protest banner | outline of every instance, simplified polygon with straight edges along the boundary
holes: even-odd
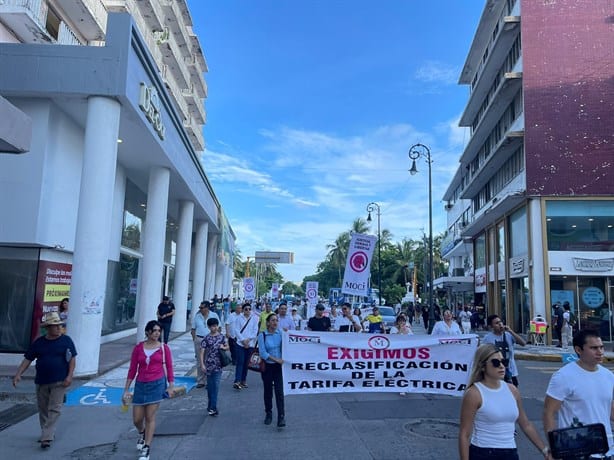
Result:
[[[351,238],[344,272],[344,276],[341,291],[342,293],[363,296],[368,296],[368,282],[370,274],[370,265],[377,237],[369,235],[354,233]]]
[[[255,298],[255,281],[253,277],[245,277],[243,280],[243,284],[244,296],[245,300],[254,300]]]
[[[348,392],[389,392],[432,393],[461,396],[466,388],[473,357],[478,344],[478,337],[474,335],[446,336],[417,336],[298,331],[289,331],[283,335],[283,368],[284,390],[285,395],[298,394]]]

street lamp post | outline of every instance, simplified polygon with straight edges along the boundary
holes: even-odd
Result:
[[[371,212],[376,211],[377,213],[377,221],[378,243],[378,305],[382,306],[381,305],[382,288],[381,279],[381,240],[380,219],[381,213],[380,206],[377,202],[372,202],[368,204],[366,209],[368,212],[367,222],[372,222]]]
[[[433,328],[435,319],[433,299],[433,240],[432,217],[432,162],[430,150],[428,147],[419,143],[411,146],[409,150],[408,155],[412,163],[411,167],[409,171],[411,175],[415,175],[418,171],[416,166],[416,162],[420,157],[424,158],[428,165],[428,185],[429,217],[429,239],[428,243],[429,253],[428,272],[429,294],[429,325],[428,332],[431,333]]]

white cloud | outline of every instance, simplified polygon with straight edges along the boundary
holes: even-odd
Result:
[[[414,78],[417,80],[428,83],[438,83],[448,85],[456,85],[460,71],[458,68],[438,61],[427,61],[418,68],[414,74]]]
[[[283,127],[260,131],[264,144],[249,155],[249,160],[208,150],[204,161],[207,173],[213,182],[237,183],[237,189],[247,184],[259,190],[262,196],[274,196],[274,201],[241,196],[241,204],[254,209],[271,209],[275,218],[245,219],[239,209],[225,209],[237,238],[237,244],[244,257],[258,250],[290,251],[295,253],[295,264],[277,266],[285,279],[300,282],[305,275],[314,273],[318,263],[323,261],[327,252],[326,245],[332,243],[339,234],[350,229],[353,220],[359,217],[366,218],[366,205],[374,200],[381,205],[381,226],[393,233],[395,242],[406,238],[421,239],[423,231],[428,233],[428,165],[424,159],[418,160],[419,173],[413,177],[408,174],[410,163],[407,152],[411,144],[419,142],[430,146],[432,156],[433,216],[434,234],[441,232],[447,227],[441,198],[455,171],[462,148],[456,118],[443,122],[434,128],[432,136],[420,132],[408,123],[377,127],[359,136],[346,136]],[[286,181],[272,180],[279,177],[292,177]],[[265,165],[266,173],[259,169],[260,164]],[[376,227],[372,222],[370,231],[375,233]],[[289,206],[298,208],[294,213]]]

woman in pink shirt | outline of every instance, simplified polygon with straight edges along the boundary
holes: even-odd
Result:
[[[136,378],[134,393],[132,398],[133,412],[133,422],[139,433],[139,438],[136,448],[142,452],[138,460],[149,460],[150,447],[154,434],[156,413],[165,392],[168,380],[169,390],[173,390],[174,380],[171,349],[167,345],[159,342],[162,327],[158,321],[149,321],[145,328],[146,340],[136,345],[133,350],[125,386],[123,400],[126,404],[131,398],[129,390],[132,382]]]

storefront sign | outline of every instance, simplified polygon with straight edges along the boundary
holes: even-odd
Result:
[[[614,270],[614,258],[602,259],[596,259],[576,258],[572,258],[575,269],[579,271],[602,272],[606,272]]]
[[[161,140],[164,140],[165,136],[165,128],[162,122],[161,113],[162,115],[160,99],[157,91],[153,86],[149,87],[144,83],[142,81],[140,88],[140,93],[139,106],[146,116]]]
[[[446,394],[460,397],[464,394],[478,340],[476,335],[444,336],[407,336],[395,334],[388,335],[299,331],[284,333],[282,346],[284,394],[311,394],[347,392],[397,392]]]
[[[528,263],[527,257],[519,257],[510,259],[509,263],[510,267],[510,276],[515,277],[521,276],[527,274],[527,267]]]

